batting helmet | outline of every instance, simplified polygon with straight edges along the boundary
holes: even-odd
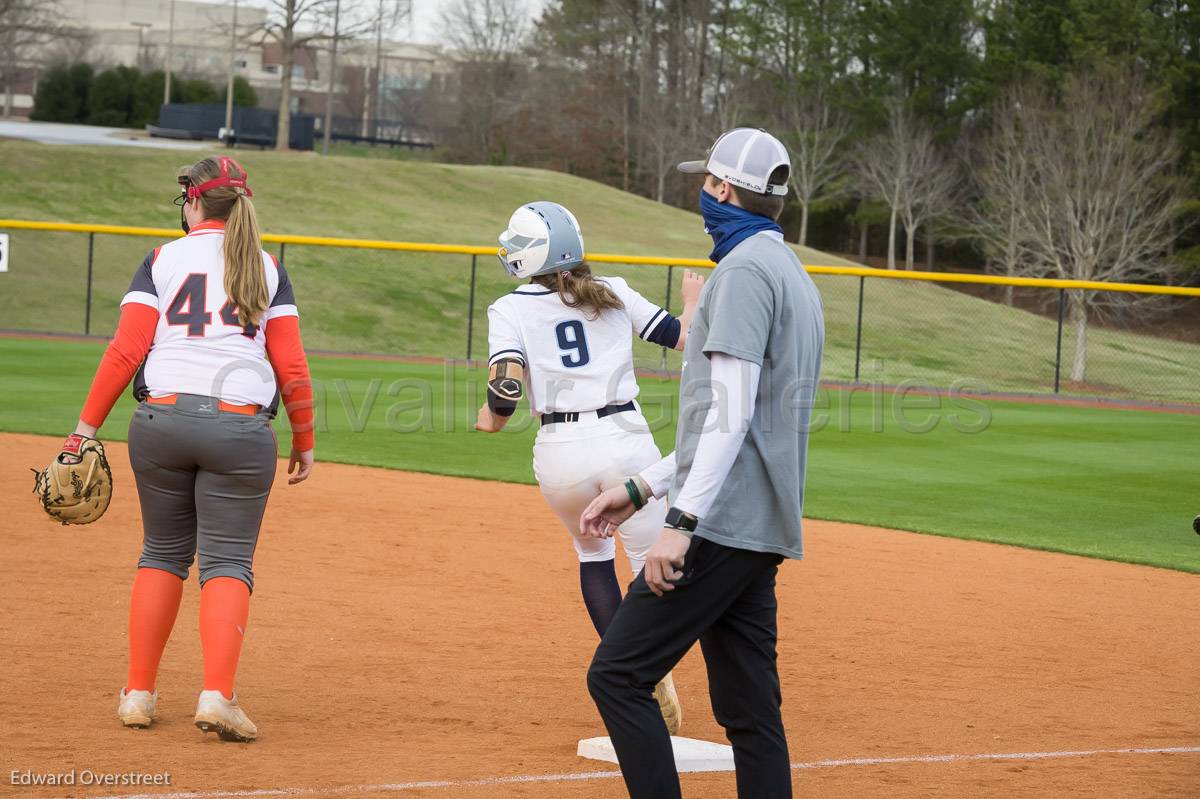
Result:
[[[499,236],[499,260],[510,276],[522,279],[558,271],[568,271],[582,264],[584,259],[584,244],[579,224],[571,212],[559,204],[546,201],[537,201],[521,206],[511,216],[506,231]]]

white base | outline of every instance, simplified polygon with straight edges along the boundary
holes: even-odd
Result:
[[[676,736],[671,737],[676,767],[680,773],[691,772],[734,771],[733,751],[729,745]],[[579,740],[577,751],[578,756],[611,763],[618,763],[618,759],[610,739],[605,736]]]

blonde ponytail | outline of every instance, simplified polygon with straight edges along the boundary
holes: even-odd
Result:
[[[226,185],[208,189],[199,197],[200,207],[205,219],[223,220],[226,224],[223,249],[224,267],[224,291],[236,308],[241,325],[257,325],[261,323],[269,302],[262,250],[261,236],[253,204],[243,187]],[[199,186],[220,176],[222,167],[218,159],[209,157],[181,170],[181,177],[185,176],[192,186]],[[228,161],[228,177],[245,180],[245,174],[233,159],[222,159]]]
[[[252,201],[244,195],[238,195],[227,220],[224,244],[224,288],[226,294],[236,307],[240,323],[244,325],[258,325],[265,313],[269,302],[262,252],[261,237]]]
[[[583,309],[585,315],[592,319],[597,318],[604,310],[618,310],[624,308],[623,302],[607,284],[598,280],[593,276],[590,266],[585,263],[569,271],[536,276],[532,278],[532,282],[557,291],[562,302],[569,307]]]

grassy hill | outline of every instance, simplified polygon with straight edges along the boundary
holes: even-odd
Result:
[[[580,219],[590,251],[703,258],[711,247],[698,216],[585,180],[542,170],[244,151],[237,155],[249,171],[261,224],[268,232],[492,245],[514,206],[533,199],[554,199],[572,208]],[[932,285],[868,280],[865,287],[862,380],[944,386],[965,380],[997,390],[1046,391],[1053,384],[1055,321]],[[285,257],[301,303],[306,340],[311,348],[463,358],[466,354],[469,257],[390,253],[289,246]],[[0,217],[174,227],[177,223],[173,174],[185,159],[178,153],[116,148],[81,148],[0,141]],[[83,235],[12,231],[11,272],[0,276],[0,328],[81,332],[83,328],[87,241]],[[1192,401],[1200,346],[1111,331],[1094,330],[1089,340],[1089,384],[1073,390],[1163,401]],[[155,240],[102,236],[96,238],[92,332],[110,333],[131,274]],[[825,378],[853,378],[858,284],[853,278],[818,278],[826,308],[827,348]],[[472,356],[486,354],[486,304],[513,286],[494,259],[479,259]],[[663,301],[668,273],[661,267],[603,267],[602,273],[622,275],[652,300]],[[639,365],[658,365],[660,350],[638,343]],[[799,248],[806,263],[849,263],[825,254]],[[1073,336],[1064,337],[1064,362],[1073,355]],[[677,270],[672,311],[679,311]]]

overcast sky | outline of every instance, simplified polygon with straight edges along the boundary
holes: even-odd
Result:
[[[412,39],[425,43],[437,43],[440,30],[439,22],[441,9],[456,0],[412,0]],[[547,0],[525,0],[526,7],[531,15],[540,16],[541,9],[545,7]]]
[[[456,0],[412,0],[412,16],[411,31],[400,29],[395,32],[395,39],[408,40],[424,43],[438,43],[440,26],[439,22],[441,9]],[[544,7],[546,0],[525,0],[531,14],[540,14],[540,10]],[[240,0],[244,5],[265,6],[264,0]],[[199,0],[203,2],[212,2],[217,4],[228,5],[232,0]],[[356,0],[361,3],[366,0]]]
[[[439,33],[439,18],[441,8],[454,0],[412,0],[412,38],[423,43],[436,43]]]

